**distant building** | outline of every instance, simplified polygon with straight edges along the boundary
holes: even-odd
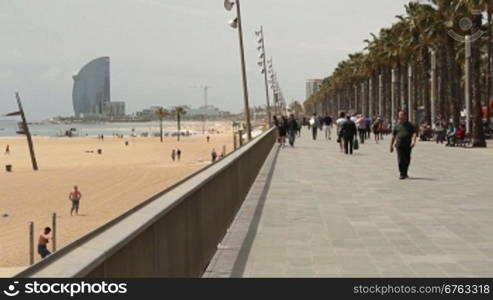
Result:
[[[90,62],[82,68],[78,74],[73,77],[74,81],[73,92],[73,103],[75,116],[78,118],[92,116],[99,116],[103,115],[104,103],[110,102],[110,57],[101,57]]]
[[[206,105],[208,106],[203,106],[196,109],[187,109],[187,116],[192,117],[202,116],[211,117],[219,117],[227,115],[229,115],[229,112],[225,112],[221,111],[217,108],[211,105]]]
[[[124,117],[125,115],[125,102],[105,102],[103,106],[103,114],[107,117],[113,118],[117,118]]]
[[[322,85],[323,81],[322,79],[310,79],[306,81],[306,99],[308,99],[314,94],[319,91]]]
[[[156,111],[163,107],[157,106],[152,106],[152,107],[145,109],[144,109],[141,111],[136,112],[135,115],[136,118],[144,121],[148,121],[153,120],[157,118]]]

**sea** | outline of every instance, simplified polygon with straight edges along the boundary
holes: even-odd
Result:
[[[155,120],[154,122],[110,123],[81,123],[59,124],[55,124],[48,122],[34,122],[29,124],[30,131],[33,136],[48,137],[61,137],[66,136],[67,132],[71,132],[72,136],[77,136],[82,137],[89,136],[91,137],[101,135],[108,136],[119,135],[130,136],[128,135],[143,136],[153,136],[159,133],[159,123]],[[20,135],[16,133],[19,130],[18,121],[14,120],[0,120],[0,137],[19,137]],[[176,122],[171,121],[167,122],[163,122],[163,131],[165,136],[176,134],[177,130],[177,126]],[[197,129],[197,124],[183,122],[181,127],[183,132],[187,131],[191,134],[195,134],[203,132],[192,131],[193,128]]]

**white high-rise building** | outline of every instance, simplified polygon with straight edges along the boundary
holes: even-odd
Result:
[[[306,99],[308,99],[314,94],[319,91],[322,85],[323,81],[323,79],[308,79],[310,80],[306,80]]]

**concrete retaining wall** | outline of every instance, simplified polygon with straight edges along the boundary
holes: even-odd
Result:
[[[147,201],[124,215],[116,219],[20,273],[15,277],[95,277],[99,278],[118,277],[200,277],[206,268],[246,196],[260,169],[275,142],[277,132],[271,129],[217,163]]]

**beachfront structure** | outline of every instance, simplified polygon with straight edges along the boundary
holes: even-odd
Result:
[[[308,99],[314,94],[319,91],[322,85],[323,80],[321,79],[308,79],[310,80],[306,80],[306,99]]]
[[[187,109],[187,116],[193,117],[198,116],[215,117],[219,117],[229,115],[229,112],[225,112],[221,111],[217,108],[211,105],[206,105],[208,106],[203,106],[195,109],[191,108]]]
[[[73,76],[74,81],[73,92],[72,96],[73,100],[74,113],[77,118],[96,117],[100,117],[104,115],[104,111],[105,103],[110,102],[110,57],[101,57],[93,60],[83,67],[77,75]]]
[[[117,118],[124,117],[125,115],[125,102],[120,101],[116,101],[114,102],[105,102],[103,105],[103,113],[106,117],[113,118]]]

